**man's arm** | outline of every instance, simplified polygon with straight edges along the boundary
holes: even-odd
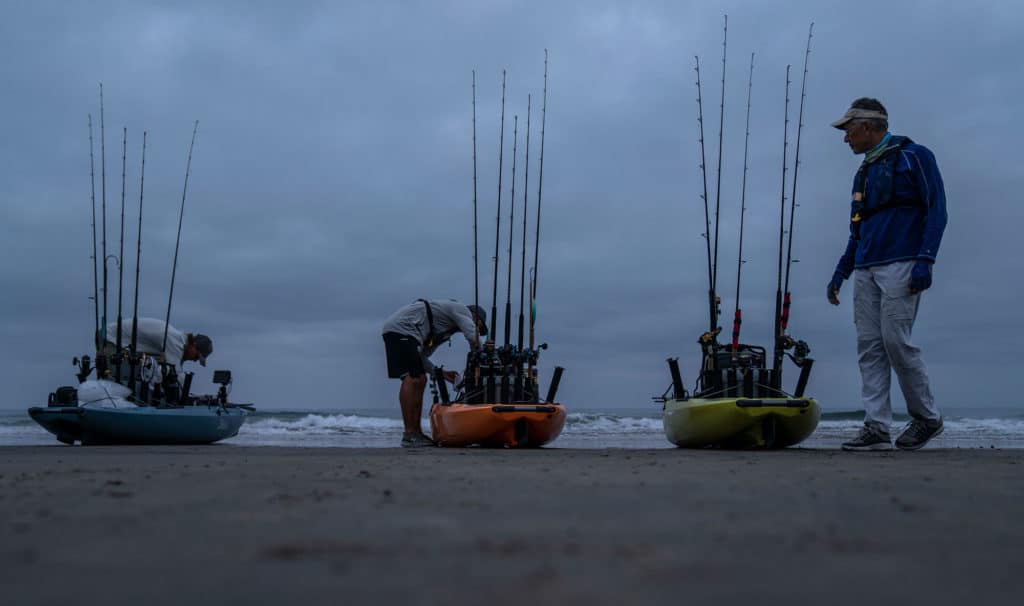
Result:
[[[849,278],[854,269],[856,248],[857,248],[857,242],[851,234],[847,246],[836,267],[835,274],[839,276],[844,280]]]
[[[460,331],[465,337],[471,349],[475,349],[479,347],[477,331],[477,328],[473,320],[472,312],[464,305],[457,304],[451,310],[451,314]]]
[[[911,166],[914,170],[919,191],[926,208],[926,215],[921,247],[918,256],[919,260],[935,261],[947,220],[946,199],[944,189],[944,185],[933,154],[926,148],[916,145],[915,148],[906,152]]]

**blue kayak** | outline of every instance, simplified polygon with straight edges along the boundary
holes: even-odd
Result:
[[[141,407],[120,409],[77,407],[32,407],[28,412],[34,420],[64,443],[80,442],[84,445],[123,444],[210,444],[236,435],[247,416],[246,410],[239,408],[226,408],[219,405],[198,405],[170,408]]]
[[[88,387],[105,395],[94,400],[83,398],[84,403],[77,401],[28,408],[28,414],[41,426],[56,436],[59,441],[68,444],[79,442],[84,445],[130,444],[210,444],[236,435],[247,417],[247,408],[237,405],[225,404],[209,400],[181,406],[137,406],[122,395],[121,390],[128,391],[122,386],[105,381],[88,381],[79,390],[84,395]]]

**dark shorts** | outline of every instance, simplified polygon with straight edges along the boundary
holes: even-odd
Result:
[[[389,378],[403,378],[407,375],[415,378],[423,376],[425,372],[419,348],[419,342],[413,337],[392,332],[388,332],[383,335],[385,346]]]

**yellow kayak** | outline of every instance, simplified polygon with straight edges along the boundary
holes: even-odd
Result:
[[[814,398],[759,398],[669,399],[665,401],[663,421],[666,438],[675,445],[686,448],[721,447],[726,448],[782,448],[799,444],[813,433],[820,419],[820,406]]]

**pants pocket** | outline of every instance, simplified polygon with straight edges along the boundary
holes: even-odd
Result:
[[[888,320],[900,321],[907,320],[911,321],[915,318],[919,299],[919,295],[907,295],[899,297],[892,297],[884,296],[882,300],[882,308],[883,314]]]

